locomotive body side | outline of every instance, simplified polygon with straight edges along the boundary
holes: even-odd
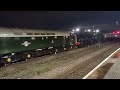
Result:
[[[71,46],[72,48],[75,44],[74,36],[71,37],[69,33],[70,32],[60,31],[44,30],[22,30],[9,29],[1,28],[0,31],[0,59],[1,63],[7,63],[21,60],[25,60],[27,59],[36,57],[44,55],[58,52],[63,51],[70,48]]]

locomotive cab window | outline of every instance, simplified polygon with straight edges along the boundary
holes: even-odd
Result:
[[[46,35],[50,35],[50,33],[46,33]]]

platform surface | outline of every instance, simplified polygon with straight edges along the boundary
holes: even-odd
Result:
[[[120,58],[117,58],[117,60],[110,69],[104,77],[103,79],[120,79]]]

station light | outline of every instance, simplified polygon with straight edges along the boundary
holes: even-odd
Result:
[[[85,32],[87,31],[85,30],[84,30]]]
[[[77,28],[76,31],[79,31],[79,28]]]
[[[118,22],[116,22],[117,27],[118,26]]]
[[[74,32],[76,30],[73,29],[72,31]]]
[[[96,32],[97,32],[101,31],[97,29]]]
[[[92,31],[95,32],[95,31],[96,30]]]
[[[88,32],[91,32],[90,28],[89,30],[88,28]]]

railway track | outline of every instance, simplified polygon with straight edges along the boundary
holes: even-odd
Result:
[[[71,73],[64,75],[66,76],[64,76],[60,78],[67,79],[81,79],[89,72],[94,68],[100,63],[109,55],[114,51],[117,50],[115,49],[120,47],[117,45],[114,46],[116,47],[112,47],[107,50],[104,52],[99,54],[94,57],[90,58],[90,59],[85,61],[85,62],[80,63],[79,66],[74,67],[74,69]]]
[[[85,56],[86,55],[88,55],[95,52],[103,49],[107,47],[105,46],[111,45],[111,46],[113,45],[109,43],[106,43],[102,44],[101,48],[97,48],[99,47],[96,45],[91,46],[87,48],[86,47],[70,51],[68,51],[56,54],[57,55],[48,55],[42,58],[31,60],[27,62],[17,63],[16,64],[1,68],[0,69],[0,78],[5,78],[3,79],[8,78],[6,79],[11,78],[11,79],[18,78],[28,79],[32,78],[34,79],[35,78],[42,78],[42,75],[46,74],[45,73],[50,71],[54,69],[54,68],[63,67],[67,65],[68,63]],[[74,75],[72,73],[68,73],[70,74],[61,78],[70,78],[72,75],[72,79]],[[84,65],[79,65],[82,67],[83,66],[85,67],[88,63],[93,62],[95,61],[90,60],[85,63],[82,64]],[[78,75],[77,72],[79,69],[80,71],[80,66],[79,68],[76,68],[75,71],[73,69],[73,73],[77,73],[75,74]],[[82,74],[81,78],[84,74],[88,73],[87,72],[83,74]],[[94,67],[96,64],[93,66]],[[48,76],[47,78],[49,78]],[[78,76],[77,78],[79,78]]]

